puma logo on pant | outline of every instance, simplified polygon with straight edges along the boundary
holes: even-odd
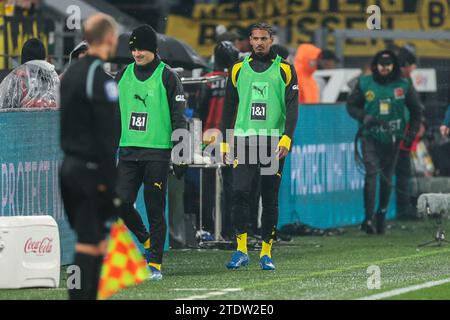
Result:
[[[161,191],[162,189],[162,184],[164,183],[160,182],[159,184],[155,182],[154,185],[156,187],[160,189]]]

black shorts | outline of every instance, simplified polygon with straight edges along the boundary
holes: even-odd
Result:
[[[107,220],[111,215],[112,206],[105,194],[100,193],[97,189],[100,180],[98,170],[89,165],[86,161],[71,157],[65,157],[62,166],[60,175],[61,187],[61,192],[64,204],[65,212],[68,218],[70,226],[77,234],[78,243],[89,244],[96,245],[106,238],[109,230],[106,225]]]

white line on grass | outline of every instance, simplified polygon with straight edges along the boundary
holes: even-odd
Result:
[[[443,284],[450,283],[450,278],[446,279],[445,279],[437,281],[432,281],[417,285],[415,285],[403,288],[396,289],[378,294],[372,295],[357,299],[358,300],[378,300],[396,296],[406,293],[415,291],[423,289],[441,285]]]
[[[215,291],[208,292],[202,295],[198,295],[190,296],[186,298],[180,298],[174,300],[195,300],[206,299],[215,296],[219,296],[234,292],[242,291],[242,288],[228,288],[224,289],[218,289]],[[198,289],[193,289],[190,291],[201,291]],[[184,289],[174,289],[180,291]],[[185,291],[189,291],[191,289],[185,289]],[[207,289],[210,290],[212,289]]]
[[[218,291],[223,289],[209,288],[176,288],[174,289],[170,289],[173,291]]]

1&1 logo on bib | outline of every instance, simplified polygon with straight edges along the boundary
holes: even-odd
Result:
[[[138,131],[146,131],[147,123],[147,119],[148,113],[142,113],[132,112],[131,114],[129,126],[129,130]]]

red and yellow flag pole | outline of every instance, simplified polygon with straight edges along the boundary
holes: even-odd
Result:
[[[100,300],[105,300],[122,289],[131,286],[141,283],[148,278],[148,271],[146,262],[136,245],[129,231],[121,219],[119,219],[111,226],[110,237],[107,252],[104,261],[101,273],[97,298]]]

